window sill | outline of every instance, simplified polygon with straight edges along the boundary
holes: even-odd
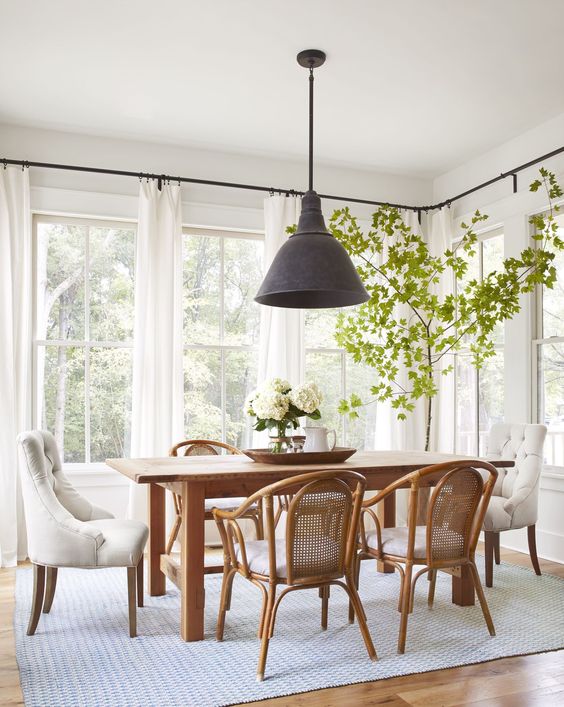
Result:
[[[95,464],[67,464],[63,465],[63,471],[75,486],[79,487],[90,487],[101,486],[106,487],[111,486],[122,487],[128,485],[128,479],[124,476],[103,463],[97,463]]]

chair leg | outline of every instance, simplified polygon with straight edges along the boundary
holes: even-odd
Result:
[[[354,573],[355,586],[358,592],[359,586],[360,576],[361,562],[361,558],[358,553],[355,558],[353,567]],[[349,598],[349,623],[354,623],[354,619],[355,615],[353,604]]]
[[[493,622],[485,596],[476,565],[471,561],[470,566],[475,588],[488,629],[491,636],[495,636],[495,630]]]
[[[136,593],[137,571],[137,567],[133,566],[134,567],[127,567],[128,597],[129,628],[129,634],[131,638],[136,637],[137,633],[136,616]]]
[[[220,602],[216,630],[216,638],[219,642],[223,640],[225,621],[225,615],[230,603],[231,589],[233,580],[236,573],[235,569],[226,567],[224,570],[221,591]]]
[[[429,581],[428,602],[428,607],[431,608],[433,607],[435,591],[436,583],[437,570],[430,570],[428,574]]]
[[[177,515],[172,528],[166,545],[165,554],[169,555],[172,551],[173,546],[178,536],[180,530],[182,519],[180,515]]]
[[[144,559],[142,555],[136,569],[137,575],[137,607],[144,607]]]
[[[537,575],[541,576],[541,571],[538,559],[536,545],[536,530],[534,524],[527,527],[528,543],[529,551],[534,570]]]
[[[493,587],[493,569],[494,547],[494,531],[484,531],[485,541],[485,565],[486,587]]]
[[[359,595],[352,576],[347,576],[345,586],[356,615],[361,633],[369,656],[372,661],[377,661],[377,654],[373,644],[366,620],[366,615]]]
[[[495,564],[498,565],[500,564],[500,533],[495,531],[494,536],[494,544],[493,542],[494,558]]]
[[[328,606],[330,594],[330,589],[329,585],[320,587],[319,592],[321,599],[321,626],[323,630],[326,630],[328,625]]]
[[[409,610],[411,601],[411,594],[412,590],[411,583],[412,567],[411,563],[406,563],[404,573],[402,593],[402,604],[399,635],[398,642],[398,652],[402,654],[405,652],[405,648]]]
[[[57,568],[51,567],[47,567],[46,570],[47,570],[46,575],[47,576],[46,583],[45,598],[43,606],[43,613],[49,613],[52,606],[53,601],[55,593],[57,581]]]
[[[33,597],[31,613],[27,631],[27,635],[32,635],[34,634],[38,624],[42,609],[45,587],[45,566],[33,564],[34,580]]]
[[[257,682],[263,682],[270,637],[273,631],[273,612],[275,603],[276,589],[276,584],[269,583],[267,600],[263,625],[261,644],[256,676]]]

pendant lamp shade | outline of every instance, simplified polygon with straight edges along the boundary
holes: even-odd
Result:
[[[302,198],[302,209],[296,233],[290,236],[276,255],[255,298],[258,303],[270,306],[309,309],[344,307],[358,304],[368,300],[369,296],[361,281],[345,248],[330,234],[325,225],[319,197],[315,191],[307,191]]]
[[[367,301],[369,297],[346,250],[329,232],[325,225],[319,196],[313,189],[313,115],[314,69],[324,65],[326,55],[322,50],[310,49],[297,54],[297,64],[309,70],[309,188],[302,197],[302,209],[296,233],[290,236],[275,256],[255,298],[258,303],[269,306],[304,309],[336,308],[354,305]]]

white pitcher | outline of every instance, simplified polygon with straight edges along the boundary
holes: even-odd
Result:
[[[304,452],[321,452],[332,451],[336,445],[336,431],[332,429],[330,430],[324,427],[318,427],[312,426],[303,428],[305,433],[306,438],[304,446]],[[333,436],[333,443],[330,448],[327,437],[332,434]]]

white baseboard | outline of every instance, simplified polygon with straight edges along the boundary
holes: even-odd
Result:
[[[564,536],[554,532],[536,528],[536,541],[538,557],[546,560],[564,564]],[[526,528],[521,530],[500,532],[500,546],[507,549],[521,552],[525,554],[529,554]]]

